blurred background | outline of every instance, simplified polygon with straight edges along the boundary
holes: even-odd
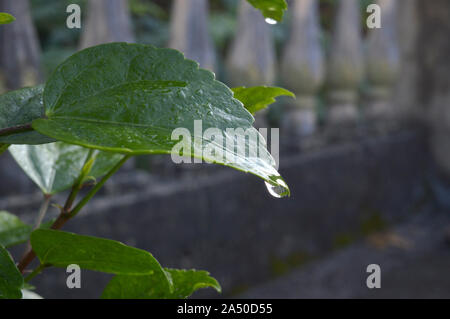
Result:
[[[216,73],[217,78],[230,86],[277,85],[293,91],[298,99],[281,99],[256,118],[256,126],[280,128],[280,171],[291,189],[291,198],[279,199],[271,197],[259,179],[230,169],[208,165],[174,165],[168,156],[138,156],[115,176],[77,218],[69,223],[66,230],[113,239],[150,251],[166,267],[206,269],[223,285],[223,297],[266,298],[450,298],[450,4],[449,0],[291,0],[283,22],[274,25],[243,0],[0,0],[0,11],[13,14],[18,21],[0,28],[0,93],[44,82],[59,63],[80,49],[106,42],[124,41],[176,48]],[[3,155],[0,159],[0,210],[7,210],[32,223],[43,197],[9,156]],[[52,269],[36,278],[37,293],[47,298],[97,298],[109,279],[107,275],[82,271],[82,289],[67,289],[65,269]],[[367,267],[371,264],[381,265],[382,289],[367,289]],[[68,29],[66,7],[73,2],[81,7],[81,29]],[[374,3],[381,7],[381,29],[369,29],[367,7]],[[214,291],[201,291],[196,297],[220,297]],[[62,204],[65,194],[53,200]],[[53,207],[48,219],[58,213]]]

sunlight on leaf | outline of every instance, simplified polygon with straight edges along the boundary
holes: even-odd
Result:
[[[0,25],[3,24],[8,24],[16,20],[15,17],[8,13],[6,13],[0,12]]]
[[[248,88],[244,87],[233,88],[234,97],[242,102],[244,106],[250,113],[254,114],[259,111],[266,108],[271,104],[275,102],[277,97],[282,96],[289,96],[295,98],[295,95],[291,92],[285,89],[277,87],[257,86],[259,87],[252,87]]]

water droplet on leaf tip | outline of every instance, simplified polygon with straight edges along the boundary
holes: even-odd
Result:
[[[267,182],[265,182],[266,187],[270,195],[271,195],[276,198],[281,198],[285,197],[289,195],[289,192],[287,188],[280,185],[273,185]]]
[[[277,21],[275,20],[270,18],[266,18],[265,21],[267,23],[271,25],[273,25],[277,24]]]

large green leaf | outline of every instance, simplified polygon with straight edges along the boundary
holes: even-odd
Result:
[[[53,230],[35,230],[31,235],[31,246],[43,265],[52,265],[58,267],[66,267],[72,264],[77,264],[80,268],[121,275],[162,275],[162,278],[166,278],[165,282],[170,288],[171,284],[170,278],[164,271],[156,259],[149,252],[128,246],[116,241],[88,236],[79,235],[71,233]]]
[[[15,21],[15,17],[8,13],[0,12],[0,25],[3,24],[8,24],[14,21]]]
[[[24,223],[16,216],[5,211],[0,211],[0,245],[7,247],[22,243],[28,240],[32,230],[31,226]]]
[[[282,21],[285,9],[286,11],[287,9],[287,4],[285,0],[246,0],[257,9],[259,9],[266,18],[272,19],[276,21]]]
[[[257,86],[259,87],[252,87],[248,88],[244,87],[233,88],[234,97],[242,102],[244,106],[250,113],[254,114],[259,111],[266,108],[271,104],[275,102],[277,97],[281,96],[285,96],[296,97],[293,93],[285,89],[277,87]]]
[[[0,96],[0,130],[19,126],[29,124],[35,119],[40,118],[44,115],[44,109],[42,99],[43,85],[32,88],[26,88],[9,92]],[[0,143],[11,144],[42,144],[52,142],[54,140],[35,131],[31,131],[27,132],[23,132],[7,135],[0,136]]]
[[[188,297],[194,293],[197,289],[212,287],[221,293],[221,288],[219,283],[205,271],[169,269],[165,269],[171,276],[173,283],[173,291],[169,290],[160,276],[116,276],[109,282],[102,295],[103,299],[183,299]]]
[[[186,150],[183,155],[192,156],[254,174],[264,179],[273,187],[283,188],[283,196],[289,193],[287,186],[275,168],[275,161],[265,148],[265,141],[257,143],[264,138],[252,127],[254,119],[238,100],[234,99],[231,90],[223,84],[215,80],[213,73],[199,68],[197,63],[185,59],[180,52],[170,49],[159,49],[152,46],[121,43],[111,43],[97,46],[78,52],[59,66],[48,81],[43,96],[46,113],[46,118],[33,121],[33,128],[42,133],[62,141],[87,147],[135,155],[140,154],[180,154],[174,148],[180,141],[172,137],[173,131],[178,128],[184,128],[190,131],[191,148]],[[215,128],[219,131],[220,137],[205,137],[203,133],[209,128]],[[203,129],[198,133],[194,131],[195,120],[201,120]],[[259,150],[259,156],[251,155],[246,157],[244,150]],[[226,129],[238,129],[242,129],[234,134],[225,134]],[[236,148],[234,142],[243,138],[244,142]],[[246,134],[257,136],[253,139],[246,139]],[[228,138],[231,142],[225,143]]]
[[[22,296],[21,288],[22,288],[24,281],[22,276],[8,252],[1,244],[0,246],[0,299],[20,299]]]
[[[71,187],[78,178],[89,154],[89,149],[74,145],[68,144],[61,142],[39,145],[13,145],[8,149],[16,161],[26,173],[39,187],[45,194],[54,194],[65,190]],[[89,175],[97,177],[104,175],[122,159],[124,155],[106,152],[96,151],[97,153],[94,164]]]

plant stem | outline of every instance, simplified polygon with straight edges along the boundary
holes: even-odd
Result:
[[[131,156],[130,155],[126,155],[123,159],[110,170],[88,193],[73,209],[69,214],[70,218],[72,218],[77,215],[79,211],[83,208],[92,197],[99,191],[109,178],[119,170]]]
[[[42,204],[41,205],[33,230],[39,228],[42,221],[43,220],[48,209],[51,198],[51,195],[45,194],[44,195],[44,200]],[[22,260],[28,260],[28,258],[31,258],[32,254],[32,249],[30,241],[28,241],[27,245],[23,254]],[[21,267],[22,267],[20,263],[19,264],[19,270],[24,271],[24,267],[22,270]],[[35,258],[33,256],[31,260]]]
[[[81,188],[83,181],[86,176],[90,171],[93,163],[91,161],[94,152],[95,151],[91,149],[88,154],[81,173],[77,180],[72,187],[71,191],[64,205],[58,218],[51,227],[55,229],[59,229],[68,219],[68,215],[74,201],[78,193]],[[31,262],[36,256],[29,241],[26,251],[23,256],[18,265],[18,269],[23,273],[25,269]],[[59,228],[54,228],[53,227],[57,226],[60,224]],[[64,221],[62,225],[60,221]],[[47,206],[48,209],[48,203]]]
[[[40,264],[37,268],[32,271],[29,275],[25,277],[24,281],[27,282],[28,282],[41,272],[46,266],[47,265]]]
[[[81,188],[86,177],[89,173],[90,172],[94,162],[90,160],[92,160],[94,154],[94,150],[90,149],[84,165],[81,173],[77,180],[74,184],[63,208],[61,213],[67,214],[69,213],[76,198]]]
[[[52,195],[48,194],[44,194],[44,200],[39,211],[38,216],[35,223],[33,230],[39,228],[45,216],[49,206]]]
[[[74,217],[101,188],[110,177],[119,170],[122,165],[132,156],[126,155],[123,159],[110,170],[88,193],[71,211],[70,206],[68,210],[62,209],[60,214],[51,227],[51,229],[57,230],[62,228],[63,225],[69,220]],[[25,269],[31,262],[36,256],[32,249],[28,254],[24,256],[18,265],[18,269],[23,273]],[[64,207],[69,206],[68,202],[75,198],[71,195],[75,192],[78,193],[78,190],[73,189],[71,193],[68,198]],[[76,184],[81,187],[82,182]]]
[[[33,129],[31,123],[27,123],[29,124],[20,125],[12,127],[4,128],[5,129],[0,129],[0,136],[6,136],[18,133],[26,132],[34,130]]]
[[[36,256],[36,255],[33,250],[30,250],[26,255],[22,257],[22,258],[17,266],[19,270],[22,274],[24,273],[25,269],[33,260]]]

